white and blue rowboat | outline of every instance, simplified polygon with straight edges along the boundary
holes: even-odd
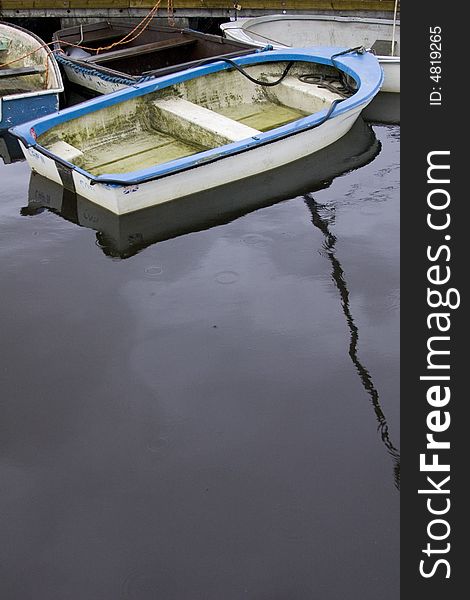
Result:
[[[343,46],[348,47],[363,46],[372,50],[376,55],[384,71],[384,80],[381,92],[400,93],[400,22],[389,19],[381,19],[324,15],[285,15],[281,14],[236,20],[222,24],[221,28],[226,38],[259,47],[271,44],[275,48],[321,46]]]
[[[0,22],[0,132],[5,131],[12,126],[59,111],[59,95],[64,91],[60,71],[52,53],[42,40],[32,33],[14,25]]]
[[[384,75],[374,55],[333,48],[259,52],[231,60],[225,59],[142,83],[64,110],[56,114],[13,128],[11,132],[20,140],[25,156],[33,170],[117,214],[124,214],[217,187],[274,169],[314,153],[341,138],[352,126],[363,109],[379,91]],[[341,82],[333,79],[340,74]]]

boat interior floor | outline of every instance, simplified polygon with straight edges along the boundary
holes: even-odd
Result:
[[[100,138],[95,146],[87,149],[75,156],[75,163],[95,176],[106,174],[120,174],[143,169],[197,153],[227,143],[247,138],[258,133],[287,124],[305,116],[307,114],[295,109],[270,102],[263,102],[222,108],[215,111],[193,105],[195,114],[189,114],[188,107],[189,103],[184,100],[174,99],[171,106],[164,109],[180,117],[177,113],[178,104],[182,103],[182,108],[187,120],[179,131],[175,131],[175,125],[166,127],[167,133],[153,128],[116,133]],[[200,128],[192,135],[188,134],[188,130],[191,126]],[[61,155],[60,147],[49,148]],[[161,108],[165,104],[155,103]],[[206,122],[202,119],[207,112]]]
[[[29,86],[25,86],[19,87],[10,87],[0,86],[0,98],[3,97],[15,95],[24,94],[31,92],[37,89],[34,85]]]
[[[287,106],[266,102],[265,103],[249,104],[219,108],[216,112],[229,118],[253,128],[261,132],[264,132],[274,128],[280,127],[305,116],[309,114]]]
[[[129,132],[129,135],[116,137],[107,141],[92,149],[87,150],[82,156],[73,161],[79,166],[96,176],[104,174],[120,174],[144,169],[159,164],[194,154],[205,148],[175,138],[170,135],[154,130]]]
[[[45,68],[36,66],[3,69],[0,62],[0,97],[4,97],[12,95],[27,93],[40,88],[37,83],[41,83],[41,79],[37,79],[45,70]]]

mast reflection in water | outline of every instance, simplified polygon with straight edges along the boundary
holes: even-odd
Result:
[[[400,484],[400,453],[391,440],[387,420],[379,402],[379,394],[368,370],[360,360],[358,354],[359,331],[351,312],[348,287],[341,264],[336,255],[336,247],[337,238],[330,230],[330,223],[334,223],[334,217],[323,217],[320,212],[328,207],[319,203],[310,195],[305,195],[304,200],[312,216],[312,223],[324,234],[324,251],[331,264],[332,270],[332,278],[340,294],[342,311],[345,317],[350,334],[349,355],[361,380],[362,385],[370,397],[378,423],[378,429],[382,440],[393,461],[393,468],[395,485],[399,490]]]

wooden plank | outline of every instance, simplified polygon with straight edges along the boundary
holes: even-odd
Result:
[[[22,76],[26,76],[44,73],[46,68],[42,67],[17,67],[19,68],[3,69],[0,68],[0,79],[4,79]]]
[[[173,38],[171,39],[147,44],[140,46],[132,47],[113,51],[93,56],[85,59],[85,61],[100,64],[123,58],[156,52],[163,50],[179,47],[189,46],[195,44],[197,40],[191,39],[185,39]]]
[[[50,0],[33,0],[34,8],[34,9],[41,10],[52,8],[50,6]],[[57,7],[53,7],[55,8],[69,9],[69,0],[57,0]],[[18,4],[20,4],[19,1]]]
[[[0,0],[0,9],[9,10],[43,10],[48,9],[52,10],[56,9],[91,9],[95,8],[104,9],[126,9],[130,7],[130,0]]]
[[[272,1],[258,0],[245,0],[240,3],[243,9],[272,10],[302,10],[312,12],[316,10],[352,10],[393,11],[395,2],[392,0],[276,0]],[[224,0],[174,0],[173,4],[175,10],[184,8],[203,9],[225,9],[228,13],[233,11],[231,4]],[[134,8],[151,9],[155,4],[155,0],[129,0],[129,7]],[[159,11],[161,17],[165,15],[167,8],[167,2],[162,0]]]
[[[127,34],[123,31],[118,31],[107,28],[99,30],[88,32],[84,30],[83,40],[80,44],[84,45],[105,41],[113,42],[122,38]],[[72,34],[62,35],[58,38],[58,42],[67,42],[75,44],[78,44],[80,37],[80,32],[78,31]],[[63,45],[67,47],[67,44]]]
[[[114,10],[119,9],[125,9],[129,8],[129,0],[68,0],[69,8],[72,9],[78,8],[87,9],[105,9],[109,8]],[[156,0],[152,3],[152,7],[155,4]]]
[[[266,10],[296,10],[310,12],[318,10],[357,11],[394,11],[394,0],[273,0],[244,0],[241,4],[243,9],[257,10],[261,11]],[[155,4],[157,0],[0,0],[0,8],[7,10],[60,9],[143,9],[150,10]],[[232,2],[227,0],[174,0],[174,6],[175,10],[181,9],[208,10],[214,9],[225,10],[227,14],[233,11]],[[167,15],[167,0],[162,0],[158,13],[160,17]]]

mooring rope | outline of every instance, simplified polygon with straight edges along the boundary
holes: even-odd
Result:
[[[67,59],[63,53],[56,53],[55,56],[57,61],[64,66],[66,66],[78,73],[90,76],[95,76],[105,81],[126,86],[134,85],[139,82],[141,82],[141,80],[126,78],[121,76],[111,75],[108,74],[103,71],[87,66],[82,66],[78,61],[74,61]]]
[[[391,56],[394,57],[395,53],[395,40],[396,30],[397,12],[398,8],[399,0],[395,0],[394,12],[393,23],[392,33],[391,50]]]
[[[293,65],[296,61],[290,61],[287,65],[284,71],[279,79],[273,82],[269,82],[258,80],[252,77],[240,66],[232,60],[227,58],[219,57],[215,57],[198,63],[198,66],[202,66],[208,64],[216,62],[225,62],[238,71],[249,80],[253,83],[261,86],[270,87],[278,85],[287,75]]]
[[[271,87],[280,84],[287,75],[293,65],[296,61],[290,61],[279,79],[273,82],[269,82],[258,80],[252,77],[239,65],[231,59],[220,57],[214,57],[214,58],[199,62],[198,66],[220,61],[225,62],[237,70],[254,84],[267,87]],[[346,92],[355,92],[355,90],[349,83],[345,77],[343,72],[339,67],[336,60],[337,57],[351,53],[358,53],[362,54],[367,51],[362,45],[333,54],[330,58],[333,65],[339,73],[340,81],[343,88]],[[305,83],[315,84],[319,83],[321,87],[328,89],[346,97],[346,95],[341,88],[338,89],[328,83],[323,81],[321,76],[317,75],[303,74],[298,76],[299,80]]]
[[[41,44],[38,48],[6,63],[2,63],[1,68],[3,68],[20,61],[34,54],[42,49],[47,49],[51,53],[50,45],[60,44],[85,50],[98,53],[105,50],[109,50],[116,46],[131,42],[138,38],[147,28],[157,12],[162,0],[158,0],[157,2],[145,17],[129,32],[121,39],[107,46],[96,48],[89,47],[59,39],[46,43]],[[168,5],[169,17],[173,18],[174,11],[173,6],[173,0],[168,0]],[[52,53],[57,56],[58,52],[64,53],[62,49]],[[134,36],[132,35],[136,32],[138,33]]]

